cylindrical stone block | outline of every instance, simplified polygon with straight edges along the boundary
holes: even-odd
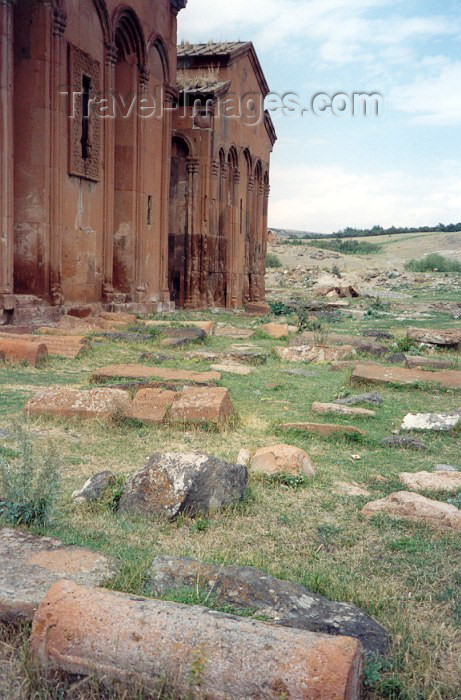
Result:
[[[23,361],[35,366],[41,361],[47,358],[48,354],[47,346],[43,343],[35,343],[18,339],[11,339],[4,336],[0,338],[0,352],[7,358],[16,361]]]
[[[71,673],[116,679],[124,682],[141,681],[146,688],[155,689],[164,682],[179,697],[205,697],[209,700],[249,700],[291,698],[295,700],[357,700],[360,696],[362,677],[362,647],[357,639],[319,634],[228,615],[197,606],[189,606],[82,586],[64,579],[51,587],[35,614],[31,639],[32,652],[42,667]]]

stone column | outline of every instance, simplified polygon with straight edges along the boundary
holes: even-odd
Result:
[[[64,300],[62,290],[62,267],[61,214],[61,185],[63,173],[61,168],[62,158],[62,134],[67,132],[62,123],[60,97],[59,92],[61,85],[65,84],[64,70],[66,65],[65,58],[65,46],[62,38],[66,25],[66,13],[58,8],[54,8],[53,12],[50,73],[51,91],[50,97],[51,103],[50,127],[51,159],[50,215],[50,256],[49,279],[50,300],[53,305],[61,305]]]
[[[114,119],[110,116],[102,120],[103,127],[104,195],[103,253],[103,275],[102,300],[106,303],[112,303],[114,298],[113,277],[113,248],[114,226],[114,135]],[[115,44],[106,44],[105,49],[105,61],[103,83],[103,96],[108,100],[114,93],[114,69],[117,59],[117,50]]]
[[[178,91],[174,86],[166,84],[163,87],[163,101],[162,118],[163,122],[162,131],[162,159],[163,169],[161,188],[160,213],[161,220],[160,233],[160,259],[159,263],[160,285],[162,301],[169,301],[168,272],[168,248],[169,226],[169,203],[170,181],[171,155],[172,116],[173,106],[178,96]]]
[[[136,215],[135,248],[135,301],[140,302],[145,300],[147,291],[145,269],[145,243],[144,238],[147,231],[147,206],[144,182],[145,152],[144,142],[145,138],[145,121],[138,116],[136,128],[137,130],[137,156],[136,171],[137,175],[136,196]],[[139,94],[140,100],[147,94],[149,81],[149,69],[145,66],[141,66],[139,73]]]
[[[247,302],[251,301],[251,281],[253,272],[254,256],[254,233],[253,229],[254,223],[253,209],[254,203],[254,198],[253,194],[254,188],[254,176],[250,174],[247,180],[247,194],[245,216],[245,273],[244,296],[243,302]]]
[[[210,284],[211,280],[210,273],[214,272],[213,256],[215,253],[219,235],[219,210],[220,206],[219,195],[220,169],[220,163],[216,160],[212,160],[210,174],[210,197],[209,218],[208,233],[206,261],[207,275],[207,293],[206,306],[214,306],[214,287]]]
[[[11,294],[13,290],[13,268],[14,258],[13,221],[14,202],[13,195],[14,166],[13,137],[13,77],[14,66],[13,43],[13,0],[0,0],[0,294]]]
[[[198,308],[200,300],[199,280],[200,270],[200,252],[198,249],[198,240],[199,232],[197,219],[199,212],[199,159],[188,157],[187,162],[188,184],[188,199],[187,204],[188,208],[187,227],[187,232],[185,244],[186,266],[185,291],[184,302],[185,308]]]
[[[230,288],[230,306],[237,309],[238,303],[238,276],[239,254],[239,233],[240,229],[239,220],[239,208],[238,204],[239,200],[238,196],[240,180],[240,171],[235,167],[232,172],[232,176],[233,180],[232,187],[231,218],[230,227],[230,269],[231,273]]]

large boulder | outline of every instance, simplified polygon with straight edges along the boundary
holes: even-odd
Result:
[[[152,456],[148,463],[128,480],[119,503],[118,513],[136,514],[148,517],[165,516],[172,519],[183,513],[190,515],[205,514],[225,506],[233,505],[242,499],[245,493],[247,484],[247,472],[244,466],[226,462],[216,457],[194,453],[157,453]]]
[[[461,511],[453,505],[429,499],[418,494],[405,491],[392,493],[387,497],[367,504],[361,511],[365,516],[372,516],[378,513],[385,513],[391,516],[408,520],[426,523],[431,526],[457,531],[461,530]]]
[[[88,340],[85,336],[80,335],[62,336],[56,336],[50,335],[45,338],[41,335],[25,334],[16,334],[8,333],[8,339],[39,345],[45,345],[49,355],[63,356],[72,359],[78,357],[87,346]]]
[[[351,637],[333,637],[228,615],[197,606],[188,606],[121,593],[78,586],[63,580],[51,589],[35,615],[31,638],[31,650],[35,659],[44,669],[120,680],[152,690],[157,695],[160,686],[166,685],[168,697],[246,700],[255,699],[279,700],[283,697],[301,700],[323,699],[360,700],[362,678],[362,651],[360,643]]]
[[[58,581],[65,578],[83,584],[99,586],[116,573],[118,566],[116,561],[100,553],[80,547],[65,545],[59,540],[48,537],[40,537],[27,532],[5,528],[0,530],[0,559],[2,563],[0,574],[0,621],[12,621],[31,620],[37,607],[51,586]]]
[[[80,390],[67,387],[55,386],[39,390],[26,404],[25,410],[28,415],[49,415],[65,417],[78,417],[88,419],[94,419],[109,420],[116,417],[124,417],[129,410],[131,403],[131,399],[129,393],[120,389],[109,389],[99,388],[87,390]]]
[[[206,594],[214,596],[221,605],[228,605],[237,610],[255,610],[259,615],[263,615],[275,624],[334,635],[346,635],[360,640],[366,652],[385,654],[389,649],[389,636],[385,629],[371,617],[353,605],[331,601],[310,591],[300,584],[278,579],[252,567],[228,566],[204,563],[193,559],[159,555],[154,561],[148,573],[147,588],[154,595],[163,596],[169,593],[190,588],[194,590],[200,589]]]
[[[255,473],[260,473],[268,475],[283,474],[287,474],[295,476],[302,474],[309,476],[315,476],[315,468],[308,454],[300,448],[284,444],[279,444],[259,449],[254,455],[251,460],[251,471]]]

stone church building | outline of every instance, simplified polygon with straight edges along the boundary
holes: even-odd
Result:
[[[177,15],[188,0],[133,0],[121,4],[118,0],[0,0],[0,323],[27,319],[27,306],[41,307],[52,316],[77,307],[103,304],[112,309],[159,310],[180,306],[198,308],[210,305],[232,307],[264,299],[265,251],[270,154],[276,139],[273,125],[262,104],[268,88],[252,43],[177,45]]]

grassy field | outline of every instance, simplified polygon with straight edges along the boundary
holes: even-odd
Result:
[[[375,418],[349,419],[316,416],[309,410],[313,401],[329,401],[358,391],[350,384],[350,372],[331,372],[328,366],[310,365],[313,377],[291,376],[281,370],[307,366],[282,363],[271,350],[288,341],[274,341],[258,333],[250,342],[213,337],[202,343],[204,349],[223,350],[231,344],[257,344],[269,353],[268,361],[244,378],[224,373],[219,384],[229,388],[238,418],[226,432],[146,426],[132,422],[104,423],[25,418],[23,405],[38,387],[59,383],[88,388],[92,370],[111,363],[139,362],[143,350],[161,350],[156,336],[142,344],[107,340],[92,343],[91,349],[77,360],[51,359],[40,369],[9,365],[0,370],[0,431],[19,423],[33,436],[38,450],[45,449],[50,441],[57,445],[61,463],[61,495],[54,520],[45,532],[68,543],[84,545],[120,558],[123,565],[117,578],[106,583],[111,588],[143,594],[146,571],[155,556],[162,553],[195,557],[209,561],[256,566],[276,576],[298,582],[331,599],[350,602],[363,608],[388,629],[394,642],[390,656],[367,664],[365,680],[367,699],[454,700],[461,698],[461,539],[458,535],[382,516],[366,520],[359,512],[366,502],[403,489],[397,477],[403,471],[431,470],[438,462],[460,466],[460,432],[423,436],[430,449],[424,452],[383,448],[379,441],[397,430],[406,412],[458,410],[461,405],[461,392],[424,387],[379,389],[384,401]],[[109,468],[122,479],[145,464],[150,455],[159,451],[201,451],[234,461],[241,447],[255,449],[282,441],[307,450],[316,467],[316,477],[297,489],[250,475],[248,496],[238,507],[198,519],[181,517],[175,522],[122,517],[114,512],[111,499],[92,506],[74,506],[69,495],[92,474]],[[0,690],[5,697],[63,697],[31,671],[23,636],[26,632],[0,637]],[[296,432],[282,433],[279,424],[301,420],[353,423],[366,430],[366,437],[356,441],[344,438],[326,439]],[[366,318],[358,330],[357,322],[345,317],[330,330],[360,332],[368,328],[393,328],[402,338],[406,325],[379,314]],[[201,313],[171,317],[207,319],[245,327],[264,322],[237,315]],[[174,350],[162,366],[206,370],[209,364],[184,360],[184,351]],[[338,481],[353,481],[370,491],[370,497],[349,497],[336,493]],[[453,326],[447,315],[440,315],[424,325]],[[0,444],[6,457],[17,447],[12,439],[3,439]],[[103,697],[97,687],[82,695],[78,689],[68,697]],[[424,494],[446,502],[449,494]],[[108,696],[123,697],[123,691],[113,691]]]

